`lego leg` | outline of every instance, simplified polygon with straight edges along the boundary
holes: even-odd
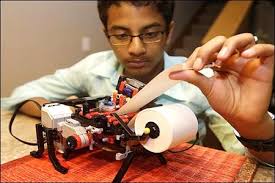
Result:
[[[43,132],[43,128],[41,124],[36,124],[36,131],[37,141],[38,149],[39,150],[30,152],[30,155],[36,158],[40,158],[42,155],[44,151],[44,141]]]
[[[167,161],[165,157],[160,153],[156,153],[156,155],[160,161],[162,165],[163,164],[167,164]]]
[[[68,160],[66,159],[68,159],[71,152],[71,150],[69,149],[65,149],[63,155],[62,155],[64,159]]]
[[[124,160],[121,167],[113,181],[113,183],[120,183],[122,179],[127,171],[134,157],[134,152],[130,152],[127,157],[125,160],[124,158]]]
[[[55,169],[61,173],[64,174],[68,172],[68,171],[69,170],[61,165],[56,157],[55,152],[54,142],[54,138],[55,130],[49,129],[46,130],[47,141],[48,153],[50,160],[52,163]]]

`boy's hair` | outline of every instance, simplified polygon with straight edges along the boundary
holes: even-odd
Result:
[[[174,4],[175,4],[173,0],[149,0],[145,1],[141,0],[127,0],[129,1],[124,0],[118,1],[120,0],[98,0],[98,4],[97,4],[99,16],[106,30],[107,28],[107,22],[108,18],[107,13],[108,9],[113,5],[120,6],[121,1],[122,2],[126,2],[131,4],[132,5],[137,7],[150,6],[154,7],[161,15],[164,19],[166,24],[167,29],[172,20],[174,11]]]

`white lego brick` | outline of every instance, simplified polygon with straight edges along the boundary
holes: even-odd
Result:
[[[43,125],[48,128],[57,128],[57,123],[65,121],[67,118],[71,118],[72,111],[71,111],[70,107],[62,104],[53,103],[55,104],[46,104],[46,105],[42,107],[41,117],[42,125]]]
[[[71,126],[66,123],[62,126],[62,135],[65,139],[66,138],[75,134],[75,130],[74,127]]]
[[[80,135],[88,133],[87,132],[85,128],[86,127],[79,126],[77,127],[75,127],[75,131],[77,135]]]
[[[62,127],[64,126],[66,122],[61,122],[57,124],[57,131],[62,131]]]
[[[80,126],[80,122],[71,118],[67,118],[69,119],[66,119],[66,122],[73,126]]]
[[[74,126],[70,124],[66,123],[62,126],[62,135],[65,139],[66,138],[75,134],[76,135],[82,135],[87,133],[85,127],[79,126]]]

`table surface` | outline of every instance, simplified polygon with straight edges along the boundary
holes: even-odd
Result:
[[[9,111],[5,111],[1,110],[1,164],[5,163],[12,160],[20,158],[24,156],[29,155],[30,151],[38,149],[36,146],[30,146],[22,143],[18,141],[9,134],[8,125],[9,127],[9,121],[11,117],[12,113]],[[25,115],[19,114],[16,118],[14,122],[13,129],[13,133],[19,138],[29,142],[36,142],[35,129],[35,124],[39,122],[39,119],[29,117]],[[274,182],[274,169],[265,166],[259,165],[257,169],[254,177],[252,182]]]

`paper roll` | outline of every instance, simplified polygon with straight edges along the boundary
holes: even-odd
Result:
[[[172,104],[168,105],[146,109],[138,113],[135,122],[135,131],[136,135],[143,135],[146,124],[150,122],[154,122],[158,127],[160,132],[158,137],[153,139],[153,138],[148,137],[145,141],[141,142],[144,148],[150,151],[155,153],[159,153],[174,147],[184,142],[190,141],[194,139],[198,130],[198,123],[197,119],[195,115],[191,110],[191,109],[184,105],[180,104]]]

